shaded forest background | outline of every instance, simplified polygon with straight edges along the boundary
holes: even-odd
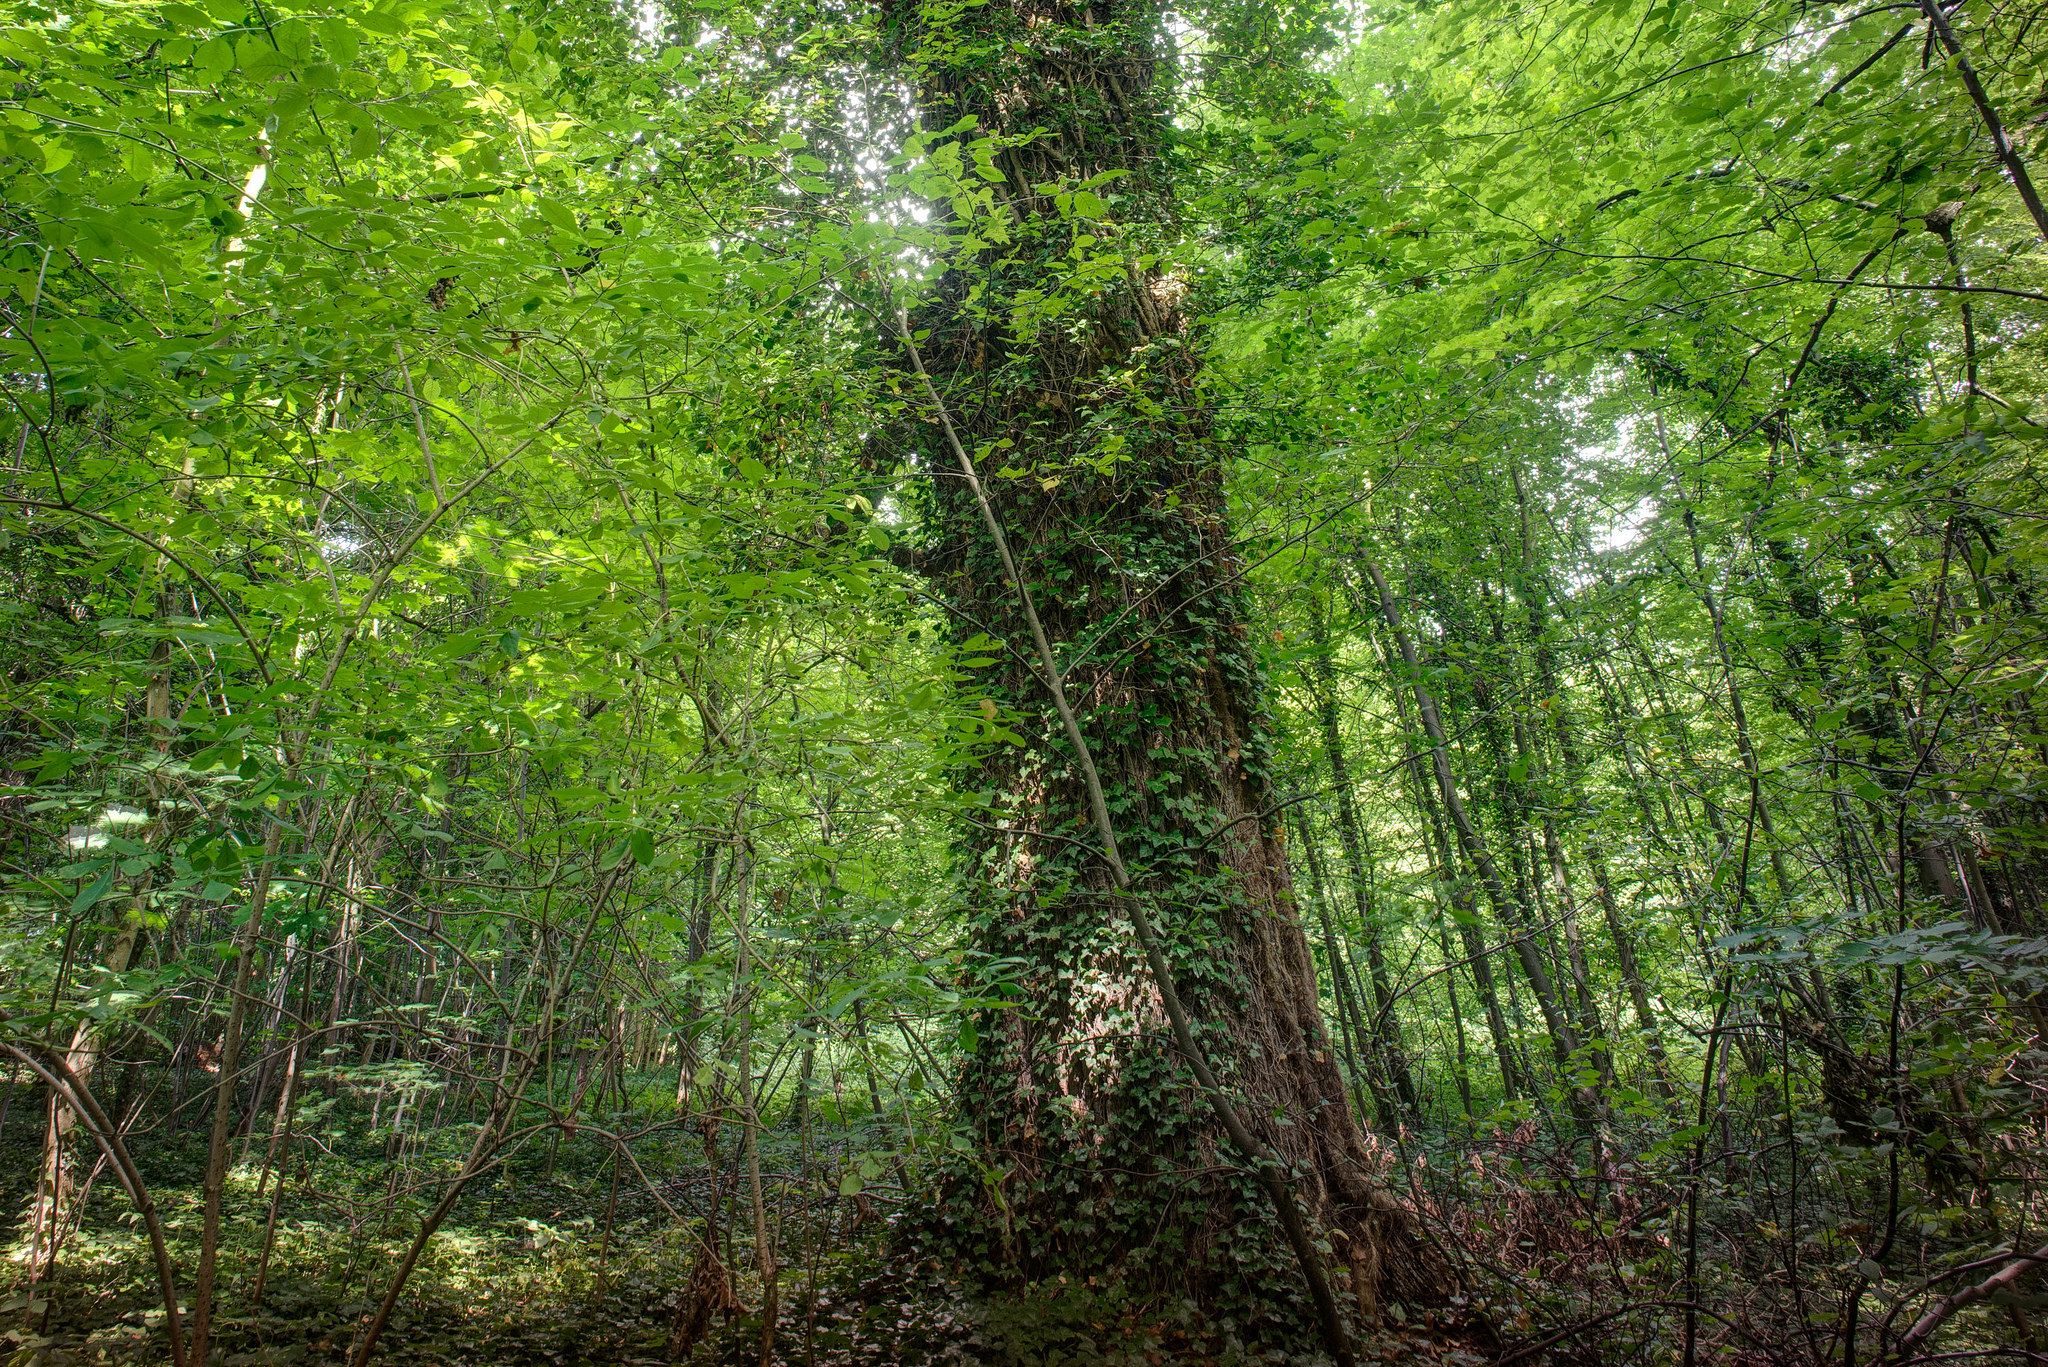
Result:
[[[763,3],[30,3],[0,28],[0,462],[0,1046],[1,1330],[13,1362],[1285,1362],[1869,1364],[2048,1360],[2042,1032],[2048,1031],[2043,400],[2048,218],[2030,177],[2048,107],[2042,14],[2014,4],[1527,4]],[[1212,1083],[1168,1030],[1160,965],[1182,980]],[[1242,945],[1300,942],[1302,975],[1252,981]],[[1275,1191],[1303,1201],[1312,1251],[1283,1242]],[[1012,579],[979,510],[1016,540]],[[1226,1140],[1228,1110],[1274,1162]],[[1019,588],[1052,627],[1034,647]]]

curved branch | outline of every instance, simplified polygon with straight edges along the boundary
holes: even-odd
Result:
[[[2027,1271],[2048,1260],[2048,1245],[2030,1254],[2019,1255],[2008,1265],[1982,1282],[1960,1289],[1941,1299],[1913,1325],[1898,1345],[1897,1356],[1902,1363],[1949,1318],[1960,1309],[1989,1297],[2009,1287]]]
[[[227,616],[252,653],[253,660],[267,685],[274,682],[267,661],[267,657],[220,590],[203,574],[174,552],[146,535],[114,519],[67,504],[0,494],[0,503],[37,508],[82,517],[142,543],[169,560],[202,586]]]
[[[120,1133],[63,1058],[53,1055],[40,1061],[32,1052],[12,1043],[3,1043],[3,1048],[45,1079],[53,1089],[65,1095],[111,1163],[148,1231],[166,1313],[166,1326],[174,1367],[186,1367],[187,1359],[174,1272],[157,1213],[139,1173],[120,1138]],[[0,1012],[0,1021],[6,1021],[6,1012]]]

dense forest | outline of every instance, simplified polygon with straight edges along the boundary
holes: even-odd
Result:
[[[1544,1364],[1830,1367],[2048,1360],[2048,426],[2047,13],[2010,0],[1384,0],[469,0],[11,0],[0,26],[0,1351],[12,1367],[100,1364]]]

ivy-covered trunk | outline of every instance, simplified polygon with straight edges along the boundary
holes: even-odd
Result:
[[[1046,0],[995,0],[979,6],[901,4],[889,22],[915,72],[925,127],[990,138],[1011,240],[962,258],[918,319],[924,357],[981,472],[1055,648],[1106,789],[1120,845],[1166,939],[1175,975],[1213,1066],[1260,1137],[1292,1167],[1298,1198],[1331,1239],[1333,1277],[1370,1316],[1382,1300],[1426,1300],[1442,1290],[1442,1273],[1379,1187],[1327,1039],[1270,783],[1258,656],[1241,598],[1218,449],[1200,383],[1198,350],[1180,306],[1186,284],[1153,260],[1175,219],[1159,55],[1167,50],[1158,9],[1142,0],[1069,6]],[[939,1213],[951,1254],[999,1277],[1105,1274],[1196,1297],[1260,1337],[1308,1335],[1299,1274],[1265,1198],[1196,1091],[1096,842],[1079,767],[1033,666],[1032,639],[973,501],[934,429],[924,435],[923,465],[934,472],[924,565],[967,635],[995,637],[979,686],[1019,743],[992,746],[976,778],[987,803],[967,835],[983,983],[1010,1004],[984,1014],[959,1090],[981,1161],[962,1164]]]

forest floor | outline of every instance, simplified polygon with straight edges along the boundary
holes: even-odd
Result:
[[[782,1301],[772,1362],[797,1366],[887,1367],[891,1364],[1013,1365],[1070,1363],[1157,1367],[1162,1364],[1326,1363],[1322,1355],[1249,1355],[1225,1343],[1199,1342],[1170,1321],[1127,1314],[1088,1322],[1086,1305],[1047,1296],[976,1302],[944,1279],[883,1266],[865,1276],[806,1284]],[[635,1259],[605,1281],[559,1278],[544,1292],[532,1282],[480,1293],[433,1277],[409,1295],[378,1348],[378,1362],[472,1367],[478,1364],[753,1364],[759,1362],[758,1285],[740,1284],[751,1309],[719,1325],[687,1355],[670,1357],[671,1328],[684,1277],[653,1275]],[[16,1293],[10,1328],[0,1332],[11,1367],[55,1367],[166,1361],[161,1312],[139,1263],[125,1270],[98,1263],[98,1277],[58,1278],[54,1314],[24,1316]],[[374,1300],[316,1275],[273,1284],[260,1308],[231,1300],[217,1326],[223,1367],[300,1364],[304,1367],[340,1367]],[[1423,1326],[1392,1327],[1357,1345],[1362,1362],[1476,1367],[1492,1357]]]
[[[716,1182],[727,1187],[725,1232],[729,1237],[736,1172],[683,1162],[653,1176],[660,1197],[622,1181],[614,1192],[608,1164],[567,1143],[551,1156],[545,1143],[524,1152],[490,1183],[479,1182],[428,1249],[378,1347],[377,1362],[462,1367],[760,1363],[762,1288],[746,1243],[719,1248],[743,1309],[714,1321],[687,1353],[675,1352],[697,1246],[670,1211],[703,1213]],[[1245,1353],[1222,1327],[1194,1325],[1186,1307],[1134,1304],[1112,1292],[1053,1284],[995,1297],[974,1294],[933,1263],[912,1264],[899,1252],[881,1199],[840,1199],[820,1167],[804,1182],[795,1140],[764,1142],[764,1167],[776,1171],[769,1204],[781,1228],[775,1344],[770,1361],[792,1367],[1143,1365],[1285,1363],[1308,1367],[1324,1357]],[[267,1208],[246,1169],[233,1178],[222,1252],[223,1301],[215,1321],[214,1367],[343,1367],[415,1222],[419,1201],[393,1189],[392,1167],[365,1153],[353,1156],[353,1191],[335,1181],[335,1155],[324,1159],[318,1192],[290,1180],[261,1303],[251,1297]],[[162,1307],[143,1232],[110,1176],[96,1179],[83,1226],[64,1241],[55,1275],[28,1276],[23,1239],[43,1115],[18,1104],[0,1136],[0,1242],[10,1253],[0,1277],[0,1360],[12,1367],[168,1362]],[[190,1129],[136,1146],[189,1297],[197,1250],[204,1139]],[[1361,1362],[1474,1367],[1493,1356],[1425,1312],[1357,1344]]]

